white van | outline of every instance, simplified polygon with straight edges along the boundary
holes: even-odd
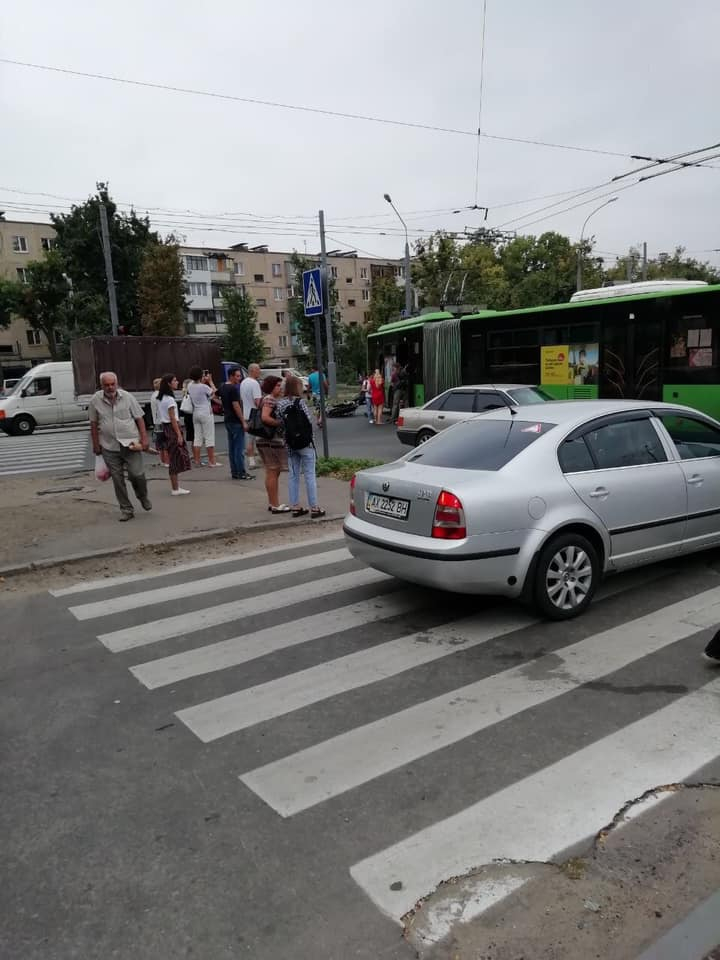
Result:
[[[0,429],[9,434],[20,435],[31,435],[37,426],[63,426],[88,420],[87,406],[79,404],[75,397],[72,364],[68,361],[44,363],[34,367],[21,379],[8,396],[0,399]]]

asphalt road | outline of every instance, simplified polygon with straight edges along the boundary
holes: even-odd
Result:
[[[586,617],[563,624],[540,623],[519,606],[413,588],[360,567],[337,539],[224,559],[192,569],[163,571],[156,556],[135,577],[81,584],[72,592],[3,595],[0,721],[3,732],[0,824],[8,882],[0,890],[0,956],[26,960],[113,957],[128,960],[203,959],[411,960],[415,950],[401,938],[400,916],[442,880],[496,859],[543,860],[594,835],[629,800],[663,782],[720,778],[720,672],[699,657],[720,609],[720,559],[714,553],[609,579]]]

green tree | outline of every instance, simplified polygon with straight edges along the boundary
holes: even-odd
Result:
[[[138,279],[138,299],[142,333],[146,335],[165,336],[178,336],[183,329],[188,305],[184,291],[184,269],[179,254],[179,246],[171,236],[166,242],[148,244],[145,250]]]
[[[17,299],[15,312],[29,323],[31,327],[45,334],[51,358],[55,360],[61,359],[61,354],[67,351],[57,343],[57,334],[67,329],[72,311],[72,302],[69,285],[65,275],[62,259],[56,251],[51,251],[44,260],[29,262],[27,266],[27,282],[18,284]]]
[[[296,296],[289,299],[288,306],[291,320],[290,333],[297,336],[300,346],[308,356],[315,357],[315,349],[314,318],[305,317],[302,296],[302,273],[317,266],[316,262],[294,251],[290,259],[294,272],[294,285]],[[338,296],[334,279],[330,277],[329,284],[329,291],[331,311],[331,323],[333,343],[339,345],[342,339],[341,330],[341,314],[337,308]],[[324,357],[327,357],[327,338],[324,317],[320,317],[321,347]]]
[[[230,358],[247,365],[253,362],[262,363],[266,353],[265,345],[257,326],[257,310],[252,297],[236,287],[228,285],[223,287],[222,293],[223,301],[223,310],[227,331],[223,345],[226,355]]]
[[[4,329],[8,327],[12,319],[12,315],[16,313],[18,305],[20,293],[20,284],[14,281],[11,281],[0,278],[0,329]]]
[[[657,257],[647,260],[647,280],[672,279],[702,280],[712,284],[720,283],[720,272],[709,263],[685,256],[685,248],[677,246],[672,253],[660,253]],[[608,281],[639,281],[642,277],[642,255],[639,247],[631,247],[627,256],[619,258],[614,265],[607,270],[605,276]]]
[[[577,246],[566,237],[550,230],[538,237],[530,235],[516,237],[500,249],[500,257],[508,287],[508,308],[521,308],[569,301],[576,288]],[[584,276],[585,286],[599,286],[602,281],[602,261],[585,259]]]
[[[337,351],[338,361],[338,371],[340,380],[350,383],[355,383],[356,375],[366,371],[367,361],[367,336],[368,332],[365,327],[359,325],[344,328],[342,341]]]
[[[426,240],[418,241],[415,246],[415,256],[412,262],[411,271],[413,283],[419,291],[421,307],[437,307],[443,304],[450,284],[454,277],[459,277],[460,257],[460,247],[456,241],[442,232],[437,232]]]
[[[367,323],[367,332],[373,332],[381,325],[399,319],[405,303],[405,296],[403,288],[398,286],[393,277],[378,277],[372,281],[371,292],[371,297],[369,305],[369,319]]]
[[[69,214],[52,214],[51,219],[57,235],[56,249],[73,286],[73,322],[76,329],[83,334],[110,332],[110,326],[104,258],[100,236],[99,205],[101,200],[106,204],[120,324],[129,334],[141,334],[141,320],[138,296],[138,280],[146,247],[160,242],[158,234],[151,230],[148,218],[139,218],[134,211],[119,214],[106,189],[102,187],[99,196],[90,197],[84,204],[73,206]]]

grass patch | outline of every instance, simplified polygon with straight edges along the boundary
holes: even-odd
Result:
[[[361,470],[381,465],[383,461],[372,459],[357,459],[335,457],[319,458],[317,461],[317,476],[328,476],[337,479],[348,481],[352,478],[353,474]]]

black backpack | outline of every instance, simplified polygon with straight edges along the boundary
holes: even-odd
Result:
[[[291,450],[300,450],[312,445],[313,441],[313,429],[310,421],[300,405],[300,398],[295,398],[292,404],[285,409],[283,416],[286,443]]]

